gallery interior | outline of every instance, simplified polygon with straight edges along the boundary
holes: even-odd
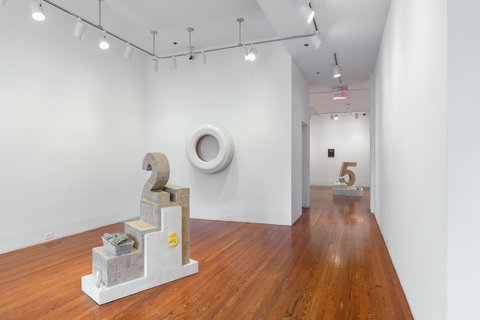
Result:
[[[476,290],[479,285],[480,206],[476,196],[480,152],[476,145],[480,112],[472,96],[478,83],[480,43],[473,34],[480,28],[478,0],[185,0],[179,1],[155,0],[0,0],[0,211],[2,220],[0,238],[0,319],[478,319]]]

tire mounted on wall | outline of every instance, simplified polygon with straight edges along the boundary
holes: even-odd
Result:
[[[216,173],[226,168],[230,163],[233,157],[234,149],[233,141],[229,133],[225,129],[210,125],[203,125],[205,126],[198,127],[191,135],[187,141],[186,148],[186,154],[191,164],[195,167],[206,173]],[[217,156],[212,161],[203,161],[198,154],[198,143],[204,136],[212,136],[218,141],[219,149]]]

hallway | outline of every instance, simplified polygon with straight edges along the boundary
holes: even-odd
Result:
[[[91,272],[91,247],[101,245],[100,236],[105,232],[117,232],[123,230],[120,223],[28,248],[0,255],[0,319],[311,319],[412,319],[408,305],[392,265],[374,217],[368,213],[369,191],[365,190],[363,198],[332,197],[330,188],[311,187],[311,208],[306,210],[293,227],[193,219],[191,223],[191,256],[200,262],[200,270],[198,274],[100,306],[96,304],[80,290],[80,277]]]

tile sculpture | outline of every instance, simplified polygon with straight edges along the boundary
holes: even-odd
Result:
[[[152,175],[144,186],[140,203],[140,220],[126,222],[124,227],[126,236],[133,241],[133,248],[126,253],[117,255],[103,247],[92,248],[92,274],[82,277],[82,290],[100,305],[180,278],[194,274],[198,272],[198,263],[190,258],[189,201],[189,189],[173,185],[167,184],[170,170],[167,157],[161,153],[149,153],[144,157],[143,170],[152,171]]]
[[[353,171],[348,169],[349,166],[355,167],[358,164],[355,162],[343,162],[339,175],[339,179],[335,183],[333,190],[333,195],[354,196],[363,196],[363,188],[354,186],[355,181],[356,177]],[[343,176],[349,175],[349,179],[347,182]]]

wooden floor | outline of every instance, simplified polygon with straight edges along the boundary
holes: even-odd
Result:
[[[306,210],[293,227],[198,220],[191,221],[191,257],[199,262],[200,270],[198,274],[100,306],[81,291],[80,282],[81,276],[91,273],[91,248],[101,245],[100,236],[106,232],[119,232],[124,229],[120,223],[0,256],[0,319],[242,319],[413,319],[375,219],[368,211],[368,189],[363,198],[333,197],[330,189],[314,187],[311,191],[311,208]]]

